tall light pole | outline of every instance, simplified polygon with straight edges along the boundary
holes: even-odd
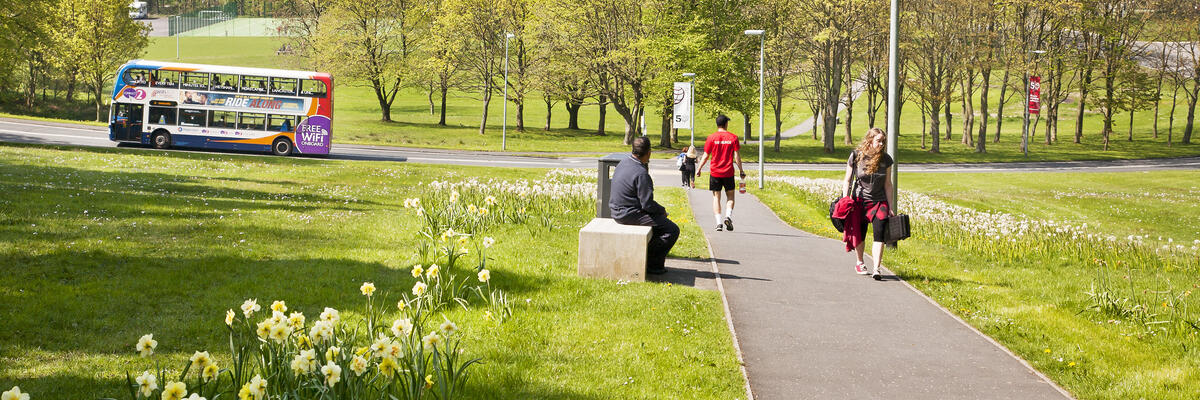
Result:
[[[690,145],[694,147],[695,114],[694,116],[694,92],[695,94],[694,85],[696,73],[685,72],[681,75],[686,78],[690,78],[690,93],[688,94],[689,104],[689,124],[691,137],[690,140]]]
[[[752,36],[759,36],[760,40],[760,56],[759,81],[760,85],[759,96],[759,151],[759,189],[764,189],[764,141],[765,143],[763,126],[764,120],[764,108],[763,104],[764,92],[764,41],[765,39],[764,30],[745,30],[744,34]]]
[[[1030,117],[1029,106],[1030,75],[1027,67],[1024,76],[1024,82],[1025,100],[1024,109],[1022,145],[1021,145],[1024,156],[1028,157],[1029,115]],[[1035,62],[1036,60],[1036,56],[1046,52],[1043,50],[1034,50],[1027,52],[1035,55]]]
[[[504,44],[505,48],[504,75],[504,90],[503,109],[502,116],[503,120],[502,129],[502,151],[506,151],[506,139],[507,117],[507,107],[508,99],[507,95],[508,91],[508,67],[509,55],[508,46],[509,40],[515,36],[514,34],[506,32]]]
[[[892,189],[891,198],[898,203],[898,175],[897,144],[899,121],[898,111],[899,101],[898,83],[899,57],[898,49],[899,13],[899,0],[891,0],[890,9],[889,61],[888,83],[887,152],[893,161],[893,166],[889,172],[892,183]],[[898,210],[897,204],[888,204],[892,210]]]

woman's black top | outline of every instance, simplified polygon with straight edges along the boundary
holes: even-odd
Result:
[[[682,166],[684,170],[695,171],[696,168],[697,158],[685,157],[684,161]]]
[[[852,168],[857,176],[857,181],[856,186],[853,190],[852,196],[861,198],[864,200],[874,202],[883,202],[887,200],[885,186],[888,168],[893,165],[893,161],[890,156],[885,153],[881,155],[878,167],[874,173],[870,174],[865,173],[862,165],[857,165],[858,152],[855,150],[851,154],[848,160],[847,165]]]

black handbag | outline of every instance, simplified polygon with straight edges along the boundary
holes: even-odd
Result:
[[[910,217],[905,214],[898,214],[885,219],[886,228],[885,237],[885,243],[895,243],[901,240],[908,239],[911,235]]]

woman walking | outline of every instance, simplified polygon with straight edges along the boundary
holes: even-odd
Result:
[[[681,166],[683,186],[689,188],[695,188],[694,175],[696,171],[696,165],[698,156],[694,146],[689,146]]]
[[[887,171],[893,166],[893,159],[885,153],[886,143],[886,135],[881,128],[871,128],[866,134],[859,146],[852,152],[848,160],[843,185],[843,193],[852,198],[851,218],[847,218],[847,223],[855,222],[857,226],[847,226],[843,239],[849,251],[852,247],[857,255],[856,273],[863,275],[868,274],[863,258],[867,226],[870,224],[873,234],[873,268],[870,273],[875,280],[881,280],[880,270],[886,230],[886,218],[895,215],[889,204],[893,204],[892,191],[893,184]]]

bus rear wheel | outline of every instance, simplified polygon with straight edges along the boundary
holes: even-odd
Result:
[[[279,156],[287,156],[291,155],[293,151],[293,147],[292,143],[289,139],[282,137],[275,139],[272,145],[272,154]]]
[[[167,149],[171,147],[171,139],[170,135],[166,130],[159,130],[155,131],[152,137],[152,145],[157,149]]]

